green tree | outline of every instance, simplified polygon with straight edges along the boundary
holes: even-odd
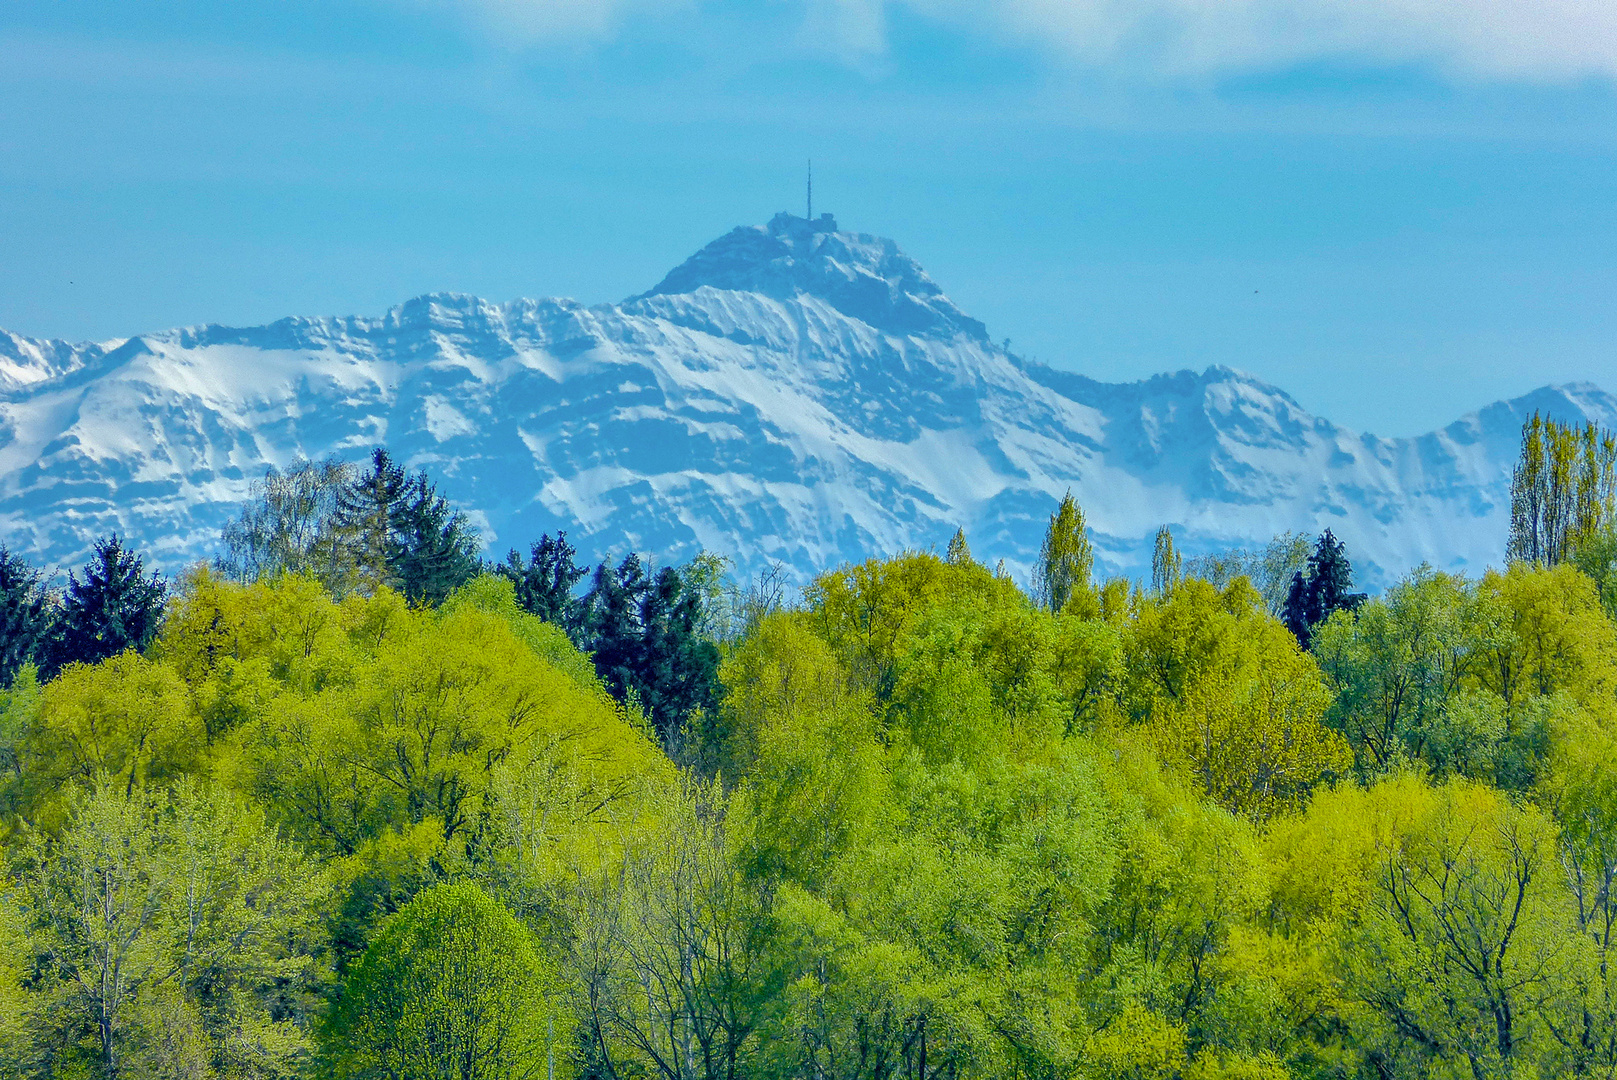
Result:
[[[1162,597],[1170,593],[1182,577],[1182,557],[1175,547],[1171,531],[1165,524],[1159,529],[1155,540],[1152,565],[1152,590],[1155,595]]]
[[[946,561],[953,565],[964,565],[974,561],[963,528],[957,528],[956,532],[951,538],[947,548]]]
[[[1421,761],[1440,777],[1455,774],[1492,779],[1505,732],[1503,699],[1475,685],[1477,672],[1497,630],[1474,583],[1422,567],[1352,615],[1334,616],[1314,631],[1312,652],[1334,691],[1331,722],[1352,743],[1361,777],[1380,775],[1406,761]]]
[[[31,944],[41,957],[40,1010],[60,1035],[41,1049],[51,1064],[44,1075],[73,1075],[77,1065],[106,1080],[141,1077],[291,1076],[307,1052],[301,1021],[312,1007],[319,976],[315,930],[323,902],[324,875],[238,802],[185,780],[170,794],[100,778],[88,790],[71,793],[69,818],[58,836],[34,838],[19,875],[32,920]]]
[[[1582,427],[1558,423],[1536,413],[1524,423],[1520,457],[1512,477],[1511,529],[1506,552],[1511,559],[1552,566],[1575,558],[1581,546],[1611,524],[1617,509],[1617,434],[1590,423]]]
[[[71,572],[50,653],[47,675],[52,675],[69,663],[94,663],[130,649],[144,650],[159,631],[168,586],[157,573],[145,574],[140,556],[127,548],[115,534],[97,541],[91,561],[83,569],[83,579]]]
[[[55,613],[42,583],[39,571],[0,544],[0,686],[9,686],[24,664],[32,662],[36,665],[48,659],[44,654],[49,644]]]
[[[502,905],[469,880],[439,884],[418,894],[385,922],[347,978],[321,1034],[321,1074],[337,1080],[418,1080],[426,1077],[459,1080],[523,1080],[551,1075],[568,1060],[557,1060],[556,1030],[569,1031],[564,1017],[559,1025],[554,970],[537,955],[531,935]]]
[[[1088,534],[1083,512],[1069,491],[1063,498],[1056,513],[1052,515],[1042,544],[1035,579],[1035,594],[1040,603],[1053,612],[1061,612],[1074,597],[1082,597],[1092,593],[1093,549]]]
[[[627,836],[624,844],[590,874],[580,874],[572,904],[570,944],[578,1001],[591,1055],[601,1075],[617,1078],[648,1075],[669,1080],[742,1080],[753,1075],[770,1016],[778,1006],[783,976],[769,932],[768,883],[747,878],[738,868],[725,797],[718,785],[681,779],[653,795],[650,823]]]
[[[1530,806],[1517,806],[1496,792],[1458,780],[1429,791],[1403,780],[1391,805],[1390,829],[1377,844],[1367,903],[1345,950],[1347,991],[1358,1004],[1356,1037],[1379,1075],[1399,1077],[1497,1077],[1559,1075],[1557,1030],[1577,1006],[1580,953],[1556,858],[1554,825]]]
[[[330,458],[317,462],[299,460],[283,471],[271,465],[262,479],[254,482],[240,516],[225,525],[220,538],[222,550],[215,563],[220,573],[235,581],[253,582],[282,573],[310,574],[332,594],[339,597],[362,584],[362,569],[353,528],[340,515],[342,503],[358,474],[353,464]]]

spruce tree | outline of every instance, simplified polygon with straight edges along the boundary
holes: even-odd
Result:
[[[711,711],[716,703],[718,648],[699,634],[702,617],[700,598],[694,590],[686,588],[677,570],[668,566],[658,572],[642,598],[640,616],[642,630],[634,680],[643,707],[666,747],[672,749],[687,720],[698,710]]]
[[[49,642],[54,616],[38,570],[0,544],[0,686],[10,686],[24,664],[47,659],[42,654]]]
[[[411,603],[439,604],[452,592],[476,576],[481,567],[477,554],[478,541],[464,514],[455,510],[439,495],[424,473],[419,473],[406,484],[405,497],[393,515],[393,533],[389,564],[389,575]]]
[[[353,545],[355,561],[373,584],[397,588],[401,584],[393,570],[401,552],[395,530],[402,517],[409,492],[409,478],[404,468],[393,460],[385,447],[373,449],[371,468],[343,490],[337,510],[343,529]]]
[[[575,588],[589,571],[575,562],[577,552],[567,540],[565,531],[561,531],[553,538],[547,533],[531,546],[529,558],[525,561],[517,550],[511,549],[504,563],[495,570],[513,582],[517,602],[526,611],[565,630],[576,642],[580,635],[582,604],[574,595]]]
[[[640,557],[630,552],[615,569],[604,560],[596,569],[591,589],[585,599],[585,647],[592,655],[599,677],[613,695],[622,701],[632,687],[638,691],[636,675],[641,659],[641,602],[649,586]]]
[[[1365,594],[1351,592],[1352,570],[1343,545],[1328,528],[1319,538],[1313,553],[1309,556],[1307,578],[1300,572],[1294,573],[1285,608],[1283,620],[1305,650],[1310,646],[1312,631],[1337,611],[1355,611],[1367,599]]]
[[[1283,611],[1282,620],[1305,650],[1310,647],[1312,627],[1318,622],[1317,609],[1313,603],[1313,594],[1302,571],[1294,571]]]
[[[479,572],[478,540],[465,515],[453,509],[423,472],[410,475],[383,447],[373,450],[371,468],[346,488],[339,502],[338,512],[344,533],[355,548],[355,561],[375,584],[397,589],[413,603],[437,604]]]
[[[53,674],[71,662],[96,663],[132,648],[143,651],[158,632],[168,587],[156,572],[146,576],[140,555],[126,548],[116,534],[97,541],[91,561],[83,568],[83,579],[71,573],[52,646],[48,674]]]

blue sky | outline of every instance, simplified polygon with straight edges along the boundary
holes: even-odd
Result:
[[[1333,421],[1390,435],[1427,430],[1486,402],[1556,380],[1591,379],[1617,392],[1617,4],[1582,0],[854,0],[248,0],[147,4],[116,0],[8,0],[0,9],[0,326],[25,335],[99,339],[200,322],[255,324],[290,314],[375,313],[426,290],[611,301],[646,288],[697,247],[731,227],[802,206],[803,160],[815,159],[816,202],[848,227],[895,237],[961,305],[1026,355],[1111,380],[1221,362],[1258,373]]]

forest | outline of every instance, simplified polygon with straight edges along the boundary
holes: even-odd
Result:
[[[1330,532],[1184,560],[1165,526],[1149,583],[1099,576],[1082,509],[1069,495],[1052,514],[1031,582],[977,562],[962,531],[946,547],[828,569],[798,589],[780,572],[738,582],[722,557],[658,566],[649,552],[585,563],[563,534],[486,564],[475,534],[429,479],[387,456],[270,470],[220,539],[218,558],[166,579],[115,536],[60,585],[13,553],[0,551],[0,1075],[23,1078],[322,1078],[394,1080],[1220,1080],[1617,1077],[1617,515],[1612,434],[1532,418],[1513,479],[1508,564],[1473,577],[1421,566],[1375,597],[1353,591],[1351,554]]]

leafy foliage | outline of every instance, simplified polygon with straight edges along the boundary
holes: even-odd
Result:
[[[507,910],[471,881],[438,884],[414,897],[384,922],[349,976],[322,1035],[324,1074],[334,1078],[373,1078],[453,1077],[459,1080],[526,1080],[554,1072],[554,974],[537,956],[529,933]]]
[[[1617,435],[1591,423],[1579,429],[1535,414],[1524,424],[1520,457],[1512,477],[1511,524],[1507,550],[1510,559],[1553,566],[1575,558],[1580,548],[1601,531],[1611,526],[1617,513]]]
[[[201,568],[183,577],[144,644],[46,678],[24,661],[0,697],[0,1072],[25,1078],[586,1077],[608,1080],[1115,1080],[1383,1080],[1612,1076],[1617,1067],[1617,643],[1595,539],[1571,562],[1518,563],[1475,579],[1421,568],[1372,601],[1355,597],[1343,550],[1328,533],[1315,545],[1292,606],[1309,648],[1276,616],[1278,568],[1297,566],[1298,538],[1279,538],[1265,553],[1183,564],[1164,532],[1154,587],[1095,580],[1081,514],[1069,498],[1053,517],[1035,599],[971,558],[966,543],[828,570],[795,596],[776,575],[742,589],[715,556],[653,570],[636,555],[599,565],[588,588],[566,538],[544,539],[492,572],[403,594],[402,546],[443,531],[394,529],[421,484],[381,455],[330,512],[363,574],[345,586],[305,559],[232,580]],[[20,567],[17,595],[32,603],[38,581]]]

